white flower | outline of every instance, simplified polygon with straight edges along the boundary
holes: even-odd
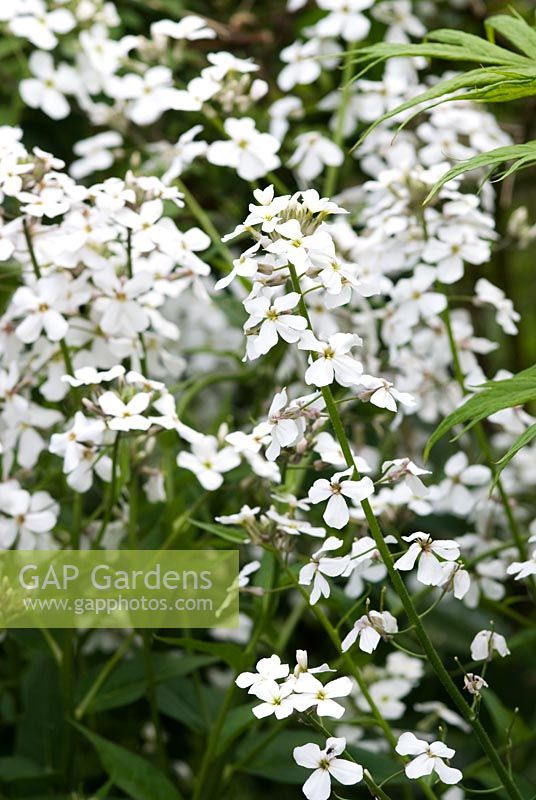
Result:
[[[492,305],[497,311],[496,318],[497,322],[506,334],[514,335],[519,331],[516,324],[520,319],[520,314],[514,310],[512,301],[508,299],[503,291],[484,278],[480,278],[475,284],[476,296],[476,300],[480,303],[486,303]]]
[[[245,332],[258,328],[252,345],[253,353],[248,353],[251,359],[265,354],[276,345],[280,336],[286,342],[293,343],[299,340],[301,333],[307,326],[307,322],[303,316],[288,313],[298,304],[300,297],[298,293],[292,292],[272,300],[264,295],[244,302],[244,306],[250,316],[244,325]]]
[[[494,651],[502,657],[509,655],[510,651],[507,645],[505,638],[499,634],[489,630],[481,630],[475,636],[471,644],[471,657],[473,661],[488,661],[492,659]]]
[[[254,715],[259,719],[274,714],[277,719],[282,719],[291,715],[294,710],[294,697],[292,694],[292,685],[283,683],[279,685],[274,681],[267,680],[262,682],[256,689],[255,696],[264,702],[252,708]]]
[[[479,695],[483,688],[488,688],[489,684],[482,677],[477,675],[473,673],[466,673],[464,677],[464,687],[470,694],[475,696]]]
[[[485,465],[469,465],[468,459],[465,453],[459,452],[448,459],[445,465],[445,473],[447,477],[440,485],[440,493],[448,504],[448,510],[462,516],[468,514],[475,505],[476,500],[469,487],[476,487],[485,485],[491,481],[491,470]]]
[[[173,87],[173,78],[171,70],[164,66],[154,66],[146,70],[143,76],[131,73],[121,77],[115,76],[108,81],[107,93],[119,100],[130,100],[126,112],[127,116],[136,124],[142,126],[153,124],[166,110],[192,111],[199,110],[201,103],[186,90],[179,90]]]
[[[76,412],[72,426],[64,433],[57,433],[52,435],[49,447],[50,452],[63,457],[63,471],[67,476],[67,484],[77,492],[86,492],[91,488],[93,481],[93,469],[101,479],[107,481],[111,480],[112,462],[109,456],[103,456],[98,447],[103,443],[103,436],[106,429],[105,423],[100,419],[88,419],[80,412]]]
[[[288,535],[298,535],[302,534],[320,538],[325,537],[325,530],[321,527],[314,527],[306,520],[281,514],[272,508],[266,513],[266,517],[276,523],[278,529]]]
[[[56,69],[52,57],[48,52],[34,51],[27,62],[33,77],[22,80],[19,87],[20,94],[25,104],[33,108],[39,108],[50,117],[55,120],[62,119],[68,116],[70,112],[70,106],[65,98],[65,94],[73,94],[77,91],[79,78],[74,70],[66,64],[60,64]]]
[[[374,494],[374,484],[369,477],[362,478],[358,481],[350,480],[341,480],[342,476],[348,476],[348,471],[334,474],[331,480],[319,479],[315,481],[308,494],[310,501],[315,504],[329,500],[323,515],[325,523],[331,527],[338,529],[342,528],[349,522],[349,512],[345,497],[350,498],[356,505]]]
[[[534,550],[530,559],[523,562],[512,562],[507,569],[507,573],[510,575],[515,575],[515,580],[520,580],[536,574],[536,550]]]
[[[240,464],[240,458],[231,447],[219,448],[218,441],[215,436],[203,436],[191,443],[192,452],[182,451],[177,455],[177,465],[194,473],[202,486],[209,491],[213,491],[219,488],[223,482],[223,474],[233,469]]]
[[[414,704],[414,710],[429,715],[434,719],[441,719],[450,725],[455,726],[467,733],[471,732],[471,727],[460,715],[453,711],[440,701],[429,701]]]
[[[397,401],[403,405],[410,408],[416,406],[416,401],[412,395],[408,393],[398,391],[390,381],[369,375],[361,375],[359,382],[364,389],[359,388],[357,395],[361,400],[370,402],[377,407],[386,409],[393,412],[397,412]]]
[[[408,679],[404,678],[389,678],[377,681],[369,686],[369,693],[374,703],[384,718],[390,720],[398,719],[404,715],[406,707],[401,698],[407,696],[414,686],[414,683]],[[370,708],[368,702],[364,696],[360,694],[356,700],[357,705],[362,711],[370,712]]]
[[[37,492],[32,495],[27,491],[19,488],[15,481],[0,485],[0,505],[2,512],[5,516],[0,516],[0,546],[4,549],[10,548],[17,539],[17,547],[22,550],[46,549],[52,545],[52,540],[48,534],[55,526],[58,514],[58,506],[47,492],[41,491]]]
[[[348,42],[360,41],[366,37],[370,29],[371,22],[360,12],[371,7],[375,0],[317,0],[319,8],[331,12],[316,25],[316,31],[319,36],[326,38],[336,37],[340,36]]]
[[[282,664],[280,657],[274,654],[268,658],[264,658],[259,660],[256,665],[256,672],[243,672],[238,675],[235,681],[236,685],[240,688],[248,688],[250,694],[256,694],[259,687],[268,682],[270,683],[287,677],[289,673],[289,668],[288,664]]]
[[[269,134],[259,132],[256,128],[254,119],[247,117],[240,118],[227,118],[224,123],[225,132],[229,137],[228,141],[217,141],[208,146],[207,158],[210,163],[220,166],[225,166],[235,168],[238,174],[243,180],[254,181],[280,166],[280,159],[276,154],[280,147],[280,142],[274,137]]]
[[[302,427],[299,420],[295,420],[295,412],[287,408],[288,401],[286,389],[285,387],[281,391],[275,394],[269,409],[266,425],[266,434],[271,436],[271,442],[266,451],[266,458],[271,461],[275,460],[279,455],[282,448],[295,444],[302,435]],[[261,432],[264,433],[264,423],[260,427],[262,428]]]
[[[345,759],[337,758],[344,752],[346,745],[346,739],[331,737],[326,740],[325,747],[322,751],[317,744],[310,743],[294,748],[293,755],[296,762],[299,766],[314,770],[303,786],[303,792],[307,800],[328,800],[331,793],[331,777],[344,785],[353,785],[361,781],[363,777],[363,769],[360,765]]]
[[[420,498],[426,496],[428,492],[427,488],[420,479],[420,475],[431,474],[431,471],[421,468],[408,458],[400,458],[384,462],[381,469],[382,473],[382,481],[388,481],[395,482],[404,476],[404,481],[414,496]]]
[[[470,226],[457,225],[449,227],[444,225],[437,232],[436,237],[429,240],[424,248],[423,255],[424,260],[437,265],[437,275],[440,281],[447,284],[455,283],[463,276],[464,268],[464,261],[477,265],[485,263],[490,257],[490,245],[488,241],[480,238]],[[434,133],[437,138],[437,130],[434,128]]]
[[[98,399],[98,403],[104,414],[112,418],[107,421],[108,426],[111,430],[122,431],[137,430],[146,431],[150,426],[150,420],[143,416],[143,412],[148,408],[151,398],[151,394],[142,392],[136,394],[125,404],[118,396],[118,395],[111,391],[106,391]]]
[[[114,162],[114,156],[110,149],[120,146],[123,142],[122,136],[117,131],[106,131],[79,141],[73,147],[74,154],[80,157],[73,161],[69,170],[72,177],[78,180],[87,176],[94,172],[108,169]]]
[[[417,779],[429,775],[434,771],[442,782],[448,784],[458,783],[463,777],[461,771],[446,765],[443,759],[450,759],[455,755],[455,751],[440,741],[430,743],[418,739],[413,733],[405,732],[399,738],[396,748],[396,752],[404,756],[417,756],[405,766],[406,776],[411,779]]]
[[[354,623],[353,629],[346,636],[341,645],[342,652],[346,652],[359,638],[359,648],[366,653],[372,653],[376,648],[379,643],[381,638],[398,631],[398,625],[395,617],[387,611],[382,612],[370,611],[361,617]]]
[[[437,556],[447,561],[455,561],[460,555],[459,545],[453,540],[433,540],[430,535],[420,531],[407,536],[401,537],[406,541],[412,543],[404,555],[397,560],[394,565],[397,570],[412,570],[418,558],[419,560],[417,579],[425,585],[437,586],[443,577],[442,563]]]
[[[13,306],[16,316],[25,316],[16,329],[16,334],[22,342],[29,344],[36,341],[43,331],[49,340],[55,342],[63,338],[67,331],[69,325],[58,309],[58,303],[61,309],[65,291],[65,283],[62,277],[58,275],[38,279],[33,288],[24,286],[17,289],[12,299]]]
[[[299,584],[308,586],[313,582],[313,588],[311,592],[309,603],[313,606],[319,600],[320,596],[329,597],[330,593],[330,587],[329,583],[324,576],[333,577],[342,575],[348,567],[349,561],[348,556],[331,558],[326,556],[326,553],[338,549],[342,546],[343,541],[335,537],[328,537],[324,542],[321,548],[312,555],[310,562],[301,568],[299,575]]]
[[[311,39],[305,43],[297,41],[283,49],[280,54],[281,60],[287,64],[281,71],[277,80],[278,85],[282,90],[286,92],[291,89],[297,84],[311,84],[321,75],[321,63],[318,57],[320,51],[317,40]]]
[[[303,274],[312,265],[311,256],[330,255],[334,253],[334,246],[333,241],[327,232],[319,230],[309,235],[303,233],[299,222],[295,219],[291,219],[276,226],[276,232],[281,237],[266,246],[266,250],[288,260],[292,264],[296,266],[299,275]]]
[[[108,370],[99,372],[93,366],[82,367],[74,371],[74,377],[69,375],[63,375],[61,380],[66,382],[70,385],[74,387],[93,385],[98,385],[105,381],[110,381],[125,374],[125,368],[121,365],[116,365]]]
[[[139,302],[140,296],[147,292],[151,285],[151,276],[146,272],[137,274],[132,278],[119,278],[113,272],[106,270],[101,270],[93,276],[93,281],[102,292],[102,295],[95,300],[95,310],[101,314],[99,325],[106,334],[125,336],[135,336],[148,327],[150,321],[147,312]]]
[[[341,385],[346,387],[360,383],[363,368],[361,363],[355,360],[348,354],[353,347],[362,344],[362,340],[355,334],[338,333],[330,336],[327,343],[316,338],[312,331],[305,331],[302,335],[298,344],[299,349],[311,351],[320,354],[312,361],[305,374],[305,380],[307,384],[322,387],[332,383],[335,379]]]
[[[341,149],[333,142],[316,131],[300,134],[296,139],[296,149],[291,158],[287,160],[287,165],[295,170],[299,178],[305,182],[311,181],[320,175],[325,166],[339,166],[343,163],[344,155]]]
[[[294,703],[296,710],[301,711],[314,707],[318,716],[327,716],[339,719],[344,713],[344,707],[333,698],[347,697],[352,692],[352,681],[347,677],[337,678],[324,685],[315,677],[310,672],[300,674],[294,686],[295,696]]]
[[[29,41],[36,47],[45,50],[53,50],[59,42],[56,34],[65,34],[72,30],[76,23],[74,16],[68,9],[57,8],[47,12],[45,4],[39,0],[32,5],[28,5],[27,12],[23,3],[19,14],[12,19],[9,26],[12,33]]]
[[[153,37],[167,37],[177,40],[185,40],[193,41],[201,39],[212,39],[216,37],[216,31],[208,26],[205,19],[193,14],[188,14],[179,21],[175,22],[169,19],[161,19],[151,24],[150,30]]]

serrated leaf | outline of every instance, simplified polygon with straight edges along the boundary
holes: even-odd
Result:
[[[530,26],[520,17],[505,15],[496,15],[485,21],[485,27],[499,33],[519,50],[531,59],[536,60],[536,30]]]
[[[427,459],[432,448],[443,436],[455,426],[462,424],[468,429],[478,422],[503,409],[519,406],[536,399],[536,364],[511,378],[500,381],[488,381],[479,388],[483,390],[471,397],[458,408],[444,419],[429,438],[424,453],[424,459]]]
[[[75,724],[76,728],[94,747],[106,772],[114,783],[134,800],[182,800],[181,794],[166,776],[148,761],[96,734],[79,724]]]

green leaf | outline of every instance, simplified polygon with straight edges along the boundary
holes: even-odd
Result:
[[[530,26],[520,17],[505,15],[496,15],[485,21],[485,25],[486,29],[496,31],[523,53],[531,59],[536,60],[536,30]]]
[[[189,518],[188,522],[193,526],[211,533],[222,539],[235,543],[245,543],[249,538],[243,530],[213,523],[207,523]]]
[[[237,672],[242,669],[244,658],[243,648],[235,644],[228,642],[215,642],[202,640],[186,637],[169,637],[155,636],[157,640],[167,644],[177,646],[201,653],[209,654],[217,659],[226,663]]]
[[[536,163],[536,139],[527,143],[497,148],[487,152],[483,153],[461,162],[453,167],[441,177],[439,181],[434,185],[426,199],[425,204],[431,199],[444,184],[460,175],[469,171],[486,167],[495,167],[503,163],[510,161],[522,161],[524,166],[531,162]]]
[[[28,758],[17,756],[0,757],[0,783],[8,783],[26,779],[44,778],[43,767],[37,764]]]
[[[486,69],[476,69],[460,74],[436,84],[432,87],[382,115],[367,129],[354,146],[356,147],[378,126],[389,119],[415,107],[419,106],[417,113],[421,113],[429,107],[419,108],[424,104],[430,103],[430,101],[441,99],[441,102],[452,102],[459,99],[463,93],[463,99],[490,99],[492,89],[498,90],[507,81],[525,80],[530,81],[532,77],[536,78],[536,68],[526,73],[502,67]],[[412,119],[415,114],[402,122],[398,129],[403,127]],[[475,87],[485,90],[485,95],[480,95]]]
[[[502,471],[522,448],[528,445],[532,440],[536,438],[536,423],[527,428],[515,441],[514,443],[503,457],[499,461],[494,478],[493,485],[496,485]]]
[[[536,398],[536,364],[512,377],[501,381],[489,381],[482,385],[481,391],[471,397],[458,408],[444,419],[429,438],[424,453],[424,459],[427,459],[433,446],[449,431],[455,426],[462,424],[466,426],[463,430],[468,430],[478,422],[501,410],[522,405]]]
[[[197,733],[206,733],[214,721],[216,710],[221,699],[220,691],[210,687],[195,685],[193,681],[187,678],[178,678],[157,687],[156,694],[157,705],[160,711],[167,716],[179,722]],[[202,713],[201,704],[203,704],[207,716]]]
[[[92,713],[121,707],[134,702],[143,697],[147,689],[147,682],[144,661],[142,655],[138,655],[133,658],[120,664],[105,683],[88,708]],[[174,677],[186,675],[193,671],[215,662],[215,658],[205,655],[183,655],[169,654],[154,654],[153,661],[154,679],[157,684],[164,682]],[[80,700],[89,688],[100,670],[101,666],[85,676],[78,688],[77,696]]]
[[[513,743],[523,740],[530,736],[531,732],[519,714],[514,714],[513,710],[506,707],[493,691],[487,689],[481,693],[483,703],[490,715],[494,724],[497,736],[501,744],[506,743],[506,734],[511,727],[510,733]],[[511,724],[515,718],[514,725]]]
[[[78,724],[73,723],[83,736],[85,736],[95,749],[105,770],[113,782],[134,800],[181,800],[181,795],[168,778],[148,761],[133,753],[109,741]]]

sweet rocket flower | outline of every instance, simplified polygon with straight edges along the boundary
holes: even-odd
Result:
[[[321,527],[314,527],[306,520],[292,517],[287,515],[280,514],[272,508],[266,513],[266,517],[271,520],[276,524],[278,530],[288,535],[307,535],[319,538],[325,537],[325,530]]]
[[[312,131],[298,135],[296,139],[296,148],[291,158],[287,161],[287,165],[295,170],[299,178],[305,182],[312,181],[321,174],[325,166],[339,166],[343,163],[344,155],[342,151],[332,140],[323,136],[318,132]]]
[[[384,408],[393,412],[397,412],[397,401],[404,406],[410,408],[416,406],[416,400],[410,393],[398,391],[391,382],[381,378],[368,375],[361,375],[359,382],[364,389],[359,388],[357,395],[360,400],[367,401],[380,408]]]
[[[381,467],[382,475],[382,481],[387,481],[394,482],[402,478],[414,496],[419,497],[425,497],[428,493],[428,489],[423,483],[420,478],[421,475],[432,474],[430,470],[426,470],[421,468],[408,458],[401,458],[383,462]]]
[[[94,306],[96,311],[101,314],[99,325],[106,334],[125,336],[135,336],[149,326],[149,317],[146,311],[139,302],[139,298],[148,291],[151,285],[151,277],[147,272],[139,273],[132,278],[119,278],[113,273],[107,270],[102,270],[93,275],[93,281],[103,294],[95,300]]]
[[[279,685],[274,681],[267,680],[262,682],[256,689],[254,695],[264,702],[252,708],[254,715],[259,719],[269,716],[272,714],[278,719],[286,718],[292,714],[294,710],[294,698],[291,685],[283,683]]]
[[[12,298],[15,316],[25,316],[16,329],[16,334],[20,340],[26,344],[35,343],[43,331],[49,340],[55,342],[63,338],[67,331],[69,325],[58,309],[62,309],[62,304],[65,294],[65,280],[57,274],[52,276],[39,279],[32,288],[25,286],[18,288]]]
[[[464,677],[464,687],[468,693],[474,696],[478,696],[483,688],[488,688],[489,684],[482,677],[477,675],[473,673],[466,673]]]
[[[444,283],[449,284],[456,282],[463,276],[464,268],[464,261],[476,265],[482,264],[488,261],[491,254],[489,241],[478,237],[473,228],[465,226],[444,226],[437,231],[436,237],[429,240],[424,248],[423,257],[426,261],[437,265],[437,278]]]
[[[136,125],[145,126],[153,123],[167,110],[189,111],[200,110],[200,103],[187,91],[174,88],[172,72],[169,68],[161,65],[148,68],[142,76],[130,73],[122,77],[113,76],[108,82],[107,93],[116,99],[130,101],[127,105],[126,114]]]
[[[397,632],[398,626],[396,618],[387,611],[382,612],[370,611],[362,616],[355,622],[353,627],[342,642],[341,647],[342,651],[347,652],[357,639],[359,642],[359,648],[366,653],[371,653],[375,650],[379,643],[381,638]]]
[[[105,371],[98,371],[95,367],[89,366],[79,368],[74,371],[74,376],[68,375],[63,375],[61,380],[68,383],[73,387],[96,385],[114,380],[116,378],[124,375],[126,370],[122,365],[118,364]]]
[[[373,6],[374,0],[317,0],[319,8],[331,12],[316,25],[316,31],[319,36],[325,38],[335,38],[340,36],[348,42],[355,42],[360,41],[366,37],[370,29],[371,23],[361,12]]]
[[[346,745],[346,739],[331,737],[326,740],[325,747],[322,751],[316,743],[310,743],[294,748],[293,753],[294,759],[299,766],[314,770],[303,786],[303,792],[307,800],[328,800],[331,794],[331,777],[344,785],[353,785],[361,781],[363,777],[363,769],[360,765],[345,759],[337,758],[344,752]]]
[[[340,548],[343,544],[342,540],[335,537],[328,537],[324,542],[321,548],[312,555],[310,562],[301,568],[299,575],[299,584],[307,586],[313,583],[313,586],[309,601],[312,606],[320,599],[320,596],[329,597],[330,593],[330,585],[324,576],[335,577],[342,575],[348,567],[349,561],[348,556],[331,558],[325,554]]]
[[[79,80],[75,71],[66,64],[61,64],[56,68],[52,57],[48,52],[34,51],[30,56],[28,63],[30,71],[34,77],[22,80],[19,86],[21,97],[25,104],[33,108],[40,108],[45,114],[53,119],[57,120],[66,118],[70,112],[70,106],[64,95],[75,94],[79,88]]]
[[[302,435],[303,429],[299,421],[295,417],[294,411],[291,411],[288,407],[288,400],[286,388],[275,394],[269,409],[266,425],[266,434],[271,436],[271,441],[269,446],[266,451],[266,458],[271,461],[275,460],[279,455],[282,448],[290,446],[295,443]],[[264,433],[264,426],[261,432]]]
[[[333,250],[333,242],[330,236],[324,231],[318,230],[311,234],[304,234],[298,220],[291,219],[276,226],[276,231],[280,238],[267,245],[265,250],[282,258],[286,258],[288,262],[295,266],[299,275],[303,274],[312,264],[311,255],[330,254]]]
[[[279,74],[277,81],[278,85],[283,91],[287,91],[291,89],[297,84],[311,84],[320,76],[322,67],[320,60],[316,57],[320,54],[318,40],[311,39],[304,43],[297,41],[283,49],[280,54],[281,60],[287,64]]]
[[[286,342],[293,343],[298,341],[302,332],[307,328],[307,322],[303,316],[288,313],[298,304],[300,297],[298,293],[292,292],[272,300],[268,297],[262,296],[245,301],[244,306],[250,317],[243,326],[246,333],[258,328],[252,344],[248,351],[248,358],[253,359],[269,352],[277,343],[280,336]]]
[[[16,541],[18,550],[46,549],[54,545],[49,534],[56,524],[59,509],[57,504],[47,492],[41,491],[31,494],[27,491],[19,488],[15,481],[7,484],[0,484],[1,511],[4,516],[0,516],[0,546],[4,549],[9,549]]]
[[[471,644],[471,657],[473,661],[491,661],[493,657],[493,653],[496,652],[502,657],[506,657],[510,652],[505,639],[502,635],[489,630],[481,630],[475,636]]]
[[[259,132],[256,128],[254,119],[247,117],[240,118],[227,118],[224,123],[224,130],[229,137],[229,141],[217,141],[209,145],[206,156],[209,162],[218,166],[224,166],[235,168],[239,177],[247,181],[254,181],[280,166],[280,159],[276,154],[280,147],[279,141],[269,134]]]
[[[256,672],[241,672],[234,681],[239,688],[248,688],[250,694],[256,694],[259,687],[266,683],[270,683],[287,677],[289,673],[289,668],[288,664],[282,664],[280,657],[274,654],[268,658],[264,658],[258,661],[256,665]]]
[[[447,503],[449,510],[462,516],[468,514],[475,505],[476,499],[471,491],[472,487],[484,486],[491,481],[491,470],[485,465],[469,465],[468,457],[462,451],[447,459],[445,466],[445,473],[447,477],[440,485],[439,491]]]
[[[203,436],[191,443],[191,452],[181,451],[176,458],[178,466],[189,470],[195,474],[200,484],[208,491],[214,491],[223,484],[223,474],[237,467],[240,463],[240,458],[232,447],[224,447],[220,449],[216,436]]]
[[[374,703],[384,718],[390,720],[398,719],[404,715],[406,707],[402,699],[411,692],[414,687],[414,683],[406,678],[386,678],[372,683],[369,687],[369,692]],[[370,714],[370,707],[366,698],[360,693],[356,699],[356,703],[358,708]]]
[[[470,733],[472,728],[460,715],[453,711],[443,703],[439,701],[428,701],[414,704],[414,711],[428,715],[428,722],[435,722],[438,720],[442,720],[448,724],[459,728],[466,733]]]
[[[345,497],[351,499],[355,505],[374,494],[374,484],[369,477],[362,478],[358,481],[340,479],[349,475],[348,471],[334,474],[331,480],[323,479],[316,480],[310,489],[308,495],[310,501],[315,504],[329,500],[323,515],[325,523],[333,528],[341,529],[348,523],[350,515]]]
[[[514,562],[507,567],[507,574],[515,576],[515,580],[521,580],[533,575],[536,575],[536,550],[534,550],[530,559],[523,562]]]
[[[114,155],[111,148],[121,147],[124,138],[116,131],[109,130],[95,135],[79,141],[73,146],[73,151],[78,158],[72,162],[69,170],[72,177],[78,180],[98,171],[110,169],[114,162]]]
[[[54,454],[63,456],[64,460],[63,469],[64,473],[68,474],[78,467],[85,457],[86,446],[96,444],[101,444],[106,427],[104,421],[100,419],[87,419],[82,412],[76,412],[72,426],[64,433],[58,433],[52,434],[49,449]]]
[[[455,751],[440,741],[430,743],[418,739],[413,733],[405,732],[399,738],[396,748],[396,752],[404,756],[417,756],[405,766],[405,775],[411,779],[417,779],[429,775],[435,771],[441,781],[446,784],[455,784],[462,780],[463,775],[460,770],[448,766],[443,759],[450,759],[455,755]]]
[[[362,340],[355,334],[338,333],[330,336],[327,343],[316,338],[312,331],[308,330],[302,334],[298,345],[299,349],[305,350],[319,354],[307,369],[304,377],[307,384],[322,387],[332,383],[335,379],[341,385],[346,387],[360,383],[363,368],[361,363],[355,360],[348,354],[353,347],[362,344]]]
[[[294,705],[297,710],[302,712],[314,706],[318,716],[327,716],[339,719],[344,713],[344,707],[333,698],[347,697],[352,691],[352,681],[347,677],[337,678],[324,685],[315,677],[310,672],[300,674],[294,686],[294,691],[296,695],[294,699]]]
[[[45,3],[41,0],[37,0],[32,4],[21,4],[19,12],[9,23],[9,28],[14,35],[27,39],[36,47],[45,50],[53,50],[59,42],[56,34],[66,34],[75,27],[76,21],[70,10],[63,8],[58,8],[48,11]]]
[[[98,399],[98,404],[105,415],[112,418],[107,420],[107,425],[111,430],[122,431],[136,430],[143,431],[147,430],[151,424],[148,418],[143,416],[143,412],[148,408],[151,398],[151,394],[143,392],[136,394],[125,404],[113,391],[106,391]]]
[[[512,301],[508,299],[503,291],[484,278],[479,278],[475,285],[476,297],[477,304],[485,303],[493,306],[497,310],[496,318],[497,322],[505,333],[509,335],[515,335],[518,331],[517,323],[520,319],[520,314],[515,311]]]
[[[440,558],[446,561],[455,561],[460,555],[459,545],[453,540],[438,540],[434,541],[430,535],[419,531],[407,536],[401,537],[406,541],[412,543],[405,554],[398,559],[394,565],[397,570],[412,570],[417,560],[419,560],[417,579],[425,585],[437,586],[443,577],[442,562]]]

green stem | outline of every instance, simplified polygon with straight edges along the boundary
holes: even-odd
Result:
[[[117,473],[118,467],[119,447],[121,434],[118,430],[114,441],[112,455],[112,471],[109,496],[108,502],[106,506],[106,510],[98,533],[93,543],[92,548],[97,549],[101,543],[104,536],[116,502]]]
[[[522,560],[527,560],[527,552],[524,539],[521,533],[516,519],[514,515],[501,479],[497,475],[497,470],[485,432],[480,421],[473,426],[478,444],[491,471],[499,493],[500,500],[504,510],[512,536]],[[442,315],[445,323],[453,364],[454,375],[463,395],[467,395],[464,376],[461,367],[458,350],[453,330],[448,301],[447,297],[447,306]],[[530,582],[534,590],[534,581]]]
[[[341,149],[344,139],[344,128],[348,103],[351,93],[351,83],[353,72],[354,60],[350,42],[345,56],[340,89],[341,97],[337,115],[336,128],[333,141]],[[329,166],[326,171],[322,195],[326,197],[331,197],[334,193],[336,189],[340,166]]]
[[[211,240],[215,249],[217,250],[228,265],[232,270],[234,257],[230,251],[221,240],[221,236],[216,229],[211,220],[181,179],[177,177],[175,181],[179,189],[183,193],[187,206]]]
[[[151,650],[151,636],[146,629],[139,630],[142,640],[142,645],[145,675],[147,686],[147,696],[153,728],[155,732],[157,756],[160,768],[169,775],[171,772],[166,750],[164,733],[157,702],[156,691],[156,683]],[[129,485],[129,515],[128,530],[129,546],[134,550],[139,550],[138,523],[139,491],[138,482],[138,476],[132,464]]]
[[[129,648],[133,641],[135,634],[131,632],[123,641],[104,666],[84,697],[75,709],[74,716],[76,720],[80,720],[84,715],[101,688]]]
[[[471,725],[480,744],[509,796],[513,800],[522,800],[522,796],[499,757],[493,744],[479,720],[474,718],[473,712],[454,683],[429,637],[403,581],[397,569],[369,501],[365,499],[361,503],[369,529],[373,537],[392,584],[401,601],[409,621],[414,629],[430,665],[454,704],[466,721]],[[328,385],[322,391],[332,426],[345,458],[348,467],[352,469],[354,479],[359,480],[360,476],[355,464],[347,436],[330,388]],[[295,268],[291,265],[289,269],[294,289],[301,295],[301,288]],[[312,328],[303,297],[300,302],[300,309]]]

